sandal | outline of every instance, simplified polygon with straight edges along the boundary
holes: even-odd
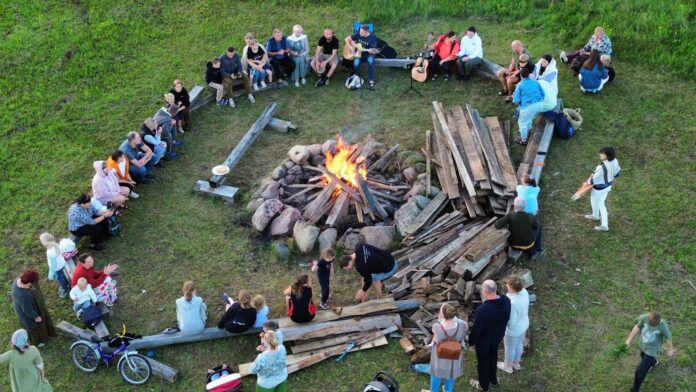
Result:
[[[527,141],[525,140],[520,139],[522,138],[516,138],[514,141],[515,143],[520,145],[525,146],[527,145]]]
[[[512,98],[513,100],[512,96],[509,96],[509,95],[505,98],[505,102],[508,103],[512,102]]]
[[[499,96],[508,95],[509,95],[508,91],[504,90],[500,90],[498,93]]]
[[[471,387],[477,390],[482,390],[482,389],[478,380],[472,379],[470,379],[469,383]]]

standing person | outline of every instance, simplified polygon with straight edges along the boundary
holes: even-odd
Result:
[[[326,249],[321,252],[321,258],[318,260],[314,260],[311,270],[317,273],[317,277],[321,288],[321,298],[320,307],[325,310],[330,309],[328,302],[330,294],[330,279],[333,274],[333,263],[335,256],[333,249]]]
[[[500,343],[504,336],[506,327],[511,314],[511,304],[509,298],[505,296],[497,296],[497,286],[494,280],[485,280],[482,285],[481,292],[481,298],[485,301],[476,310],[474,322],[469,338],[470,349],[476,352],[478,380],[470,379],[470,384],[473,388],[488,391],[490,385],[497,386],[498,380],[496,375],[497,367],[497,353]]]
[[[528,62],[532,62],[532,54],[523,46],[522,42],[518,40],[514,40],[511,44],[512,52],[512,57],[511,62],[508,68],[501,69],[495,74],[502,86],[502,90],[498,94],[502,96],[510,97],[513,92],[509,87],[517,84],[520,80],[519,74],[520,72],[520,56],[526,53]]]
[[[221,71],[221,64],[220,59],[216,57],[209,61],[206,65],[206,75],[205,80],[206,84],[212,88],[216,91],[216,103],[221,107],[227,105],[227,100],[225,97],[225,88],[223,84],[223,79]]]
[[[267,87],[266,81],[267,77],[270,84],[273,80],[273,75],[266,51],[259,44],[258,40],[252,39],[250,43],[250,46],[247,51],[247,68],[246,70],[249,74],[251,78],[254,91]]]
[[[288,315],[293,322],[300,323],[306,323],[311,321],[314,319],[316,312],[316,308],[312,298],[311,280],[308,274],[302,272],[297,278],[295,282],[284,291],[284,293],[286,300],[286,305],[288,309]]]
[[[596,50],[592,50],[589,56],[580,69],[578,77],[580,84],[580,88],[584,93],[595,94],[599,92],[608,81],[609,79],[608,69],[601,60],[599,52]]]
[[[447,304],[443,304],[439,311],[438,322],[434,324],[432,328],[433,336],[432,348],[430,360],[430,370],[431,378],[429,392],[440,392],[440,385],[444,384],[442,390],[445,392],[453,392],[455,380],[461,376],[463,372],[463,350],[461,350],[461,344],[466,335],[467,327],[466,322],[459,320],[456,316],[456,309],[451,305]],[[456,359],[451,359],[442,357],[438,353],[438,347],[445,342],[454,342],[457,344],[447,343],[455,349],[454,355],[456,352],[457,347],[459,351]]]
[[[11,340],[12,349],[0,355],[0,364],[9,364],[9,376],[11,383],[11,388],[12,392],[52,392],[52,388],[45,375],[44,363],[38,348],[29,344],[29,337],[27,331],[23,329],[19,329],[13,333]]]
[[[338,65],[338,56],[339,42],[333,35],[333,30],[329,28],[326,28],[318,42],[314,57],[309,64],[312,68],[320,77],[315,84],[315,87],[327,86],[331,77],[335,71]]]
[[[454,31],[450,31],[446,34],[441,35],[435,43],[431,46],[435,53],[430,65],[431,80],[436,80],[440,72],[444,74],[445,81],[448,81],[450,76],[455,75],[457,71],[457,56],[460,50],[460,44]]]
[[[521,279],[518,275],[514,275],[507,280],[506,287],[508,292],[507,295],[511,303],[511,310],[503,341],[505,349],[504,362],[498,362],[497,367],[506,373],[510,373],[521,370],[520,362],[523,351],[523,344],[526,332],[529,327],[529,319],[528,315],[529,303],[529,295],[527,291],[524,287]]]
[[[536,260],[544,254],[541,238],[541,232],[539,222],[537,217],[529,213],[525,212],[526,204],[524,199],[517,196],[514,200],[514,210],[498,220],[495,224],[496,229],[500,229],[507,228],[510,233],[508,240],[509,245],[514,249],[525,252],[529,252],[533,260]]]
[[[130,192],[126,187],[125,193],[119,184],[118,178],[114,169],[109,168],[107,162],[99,160],[101,161],[94,161],[93,166],[95,174],[92,180],[92,192],[95,198],[103,204],[106,204],[110,202],[117,208],[124,205]]]
[[[537,185],[536,181],[533,176],[529,174],[522,175],[521,183],[516,188],[517,196],[524,200],[524,212],[536,216],[538,212],[538,196],[540,192],[540,189]]]
[[[596,50],[603,54],[612,55],[613,51],[611,41],[601,26],[597,26],[594,30],[593,34],[583,48],[567,55],[565,51],[561,51],[560,56],[561,60],[565,63],[570,63],[577,58],[587,58],[592,50]],[[584,62],[584,60],[580,62]]]
[[[54,280],[59,283],[59,298],[63,298],[67,297],[70,290],[69,274],[66,267],[66,263],[59,248],[58,242],[57,244],[53,235],[45,232],[40,235],[40,242],[46,249],[46,255],[49,269],[48,274],[48,280]]]
[[[641,360],[635,372],[634,382],[630,392],[639,392],[641,386],[648,372],[659,363],[657,356],[662,349],[663,343],[667,348],[667,354],[670,359],[674,356],[675,350],[672,344],[672,339],[671,332],[666,321],[661,319],[661,315],[658,312],[654,311],[649,314],[643,314],[636,319],[636,323],[625,342],[626,346],[630,346],[637,335],[640,334],[640,354]]]
[[[241,79],[244,87],[247,93],[247,98],[250,103],[255,103],[255,99],[252,91],[250,78],[247,73],[243,70],[240,58],[235,52],[235,47],[230,46],[223,55],[219,56],[219,59],[221,63],[221,72],[223,79],[223,84],[225,88],[225,96],[230,107],[235,108],[236,106],[233,93],[235,80]]]
[[[111,278],[111,274],[118,269],[118,264],[109,264],[102,270],[96,270],[94,267],[94,261],[90,254],[82,254],[78,260],[78,264],[73,274],[72,281],[73,287],[77,285],[79,279],[84,277],[95,291],[97,295],[97,301],[103,303],[107,306],[111,307],[117,299],[118,288],[116,281]]]
[[[73,302],[73,309],[77,314],[78,318],[81,317],[82,312],[97,303],[97,299],[96,294],[90,284],[88,284],[86,278],[80,277],[78,280],[76,285],[70,290],[70,297]]]
[[[115,170],[122,192],[130,191],[129,197],[136,199],[140,196],[137,193],[133,191],[136,183],[131,177],[129,167],[130,163],[125,157],[123,152],[117,149],[108,157],[107,162],[108,167]]]
[[[356,53],[353,62],[353,68],[354,74],[359,75],[360,73],[360,67],[363,62],[367,62],[368,66],[368,70],[369,84],[371,88],[375,86],[374,67],[375,56],[379,53],[379,49],[377,47],[377,39],[370,31],[368,25],[362,25],[357,32],[350,36],[346,37],[345,43],[351,50],[356,51],[356,44],[361,44],[363,51]]]
[[[186,281],[182,287],[183,296],[176,300],[177,320],[179,330],[185,334],[195,334],[204,330],[207,317],[207,307],[202,298],[197,295],[196,290],[192,281]]]
[[[287,39],[279,28],[274,28],[272,34],[272,35],[268,40],[266,46],[266,51],[269,57],[272,68],[278,82],[281,86],[285,84],[284,79],[290,76],[295,69],[295,64],[288,55],[290,51]]]
[[[106,247],[101,243],[108,238],[108,225],[106,219],[114,214],[114,210],[109,210],[102,214],[91,204],[91,198],[85,194],[81,194],[68,209],[68,228],[70,233],[78,237],[90,235],[90,243],[89,248],[93,250],[102,250]]]
[[[621,169],[613,147],[607,146],[601,148],[599,152],[600,163],[586,183],[592,185],[591,196],[592,215],[585,215],[586,219],[594,221],[600,221],[600,225],[594,227],[595,230],[604,232],[609,231],[608,224],[608,211],[606,207],[606,200],[608,195],[620,174]]]
[[[257,311],[251,306],[251,294],[246,290],[240,290],[237,301],[232,300],[227,294],[223,294],[223,299],[226,306],[226,312],[225,314],[218,324],[219,329],[225,329],[229,332],[234,333],[243,333],[252,327],[256,321]]]
[[[182,127],[184,131],[189,131],[191,122],[190,109],[191,104],[190,101],[190,97],[188,92],[181,81],[182,80],[178,80],[174,80],[172,89],[168,92],[174,95],[174,102],[179,108],[178,114],[181,118]]]
[[[545,92],[538,81],[529,78],[530,72],[528,68],[523,68],[520,72],[521,80],[515,89],[513,96],[513,102],[519,105],[520,111],[519,110],[518,124],[520,132],[520,138],[515,139],[515,143],[522,145],[526,145],[529,131],[533,126],[533,121],[536,116],[543,111],[544,105]]]
[[[287,376],[288,378],[286,359],[286,350],[284,346],[278,342],[278,338],[275,332],[271,330],[264,333],[264,341],[269,348],[258,355],[251,366],[251,373],[257,375],[256,392],[287,392]]]
[[[294,69],[291,75],[291,80],[295,82],[295,87],[299,87],[300,82],[303,86],[306,82],[306,77],[308,70],[307,58],[309,53],[309,45],[307,37],[303,32],[303,28],[300,24],[293,27],[293,34],[287,38],[289,49],[289,54],[295,65]]]
[[[44,346],[49,337],[55,337],[56,333],[50,315],[46,306],[44,296],[39,286],[39,276],[37,272],[31,269],[27,269],[17,278],[13,282],[11,291],[14,309],[23,327],[28,331],[31,343],[40,347]]]
[[[153,153],[148,146],[143,143],[140,135],[136,132],[129,132],[126,140],[123,141],[119,148],[130,162],[129,169],[130,176],[138,183],[149,183],[155,176],[151,174],[154,169],[154,162],[152,162]]]
[[[382,282],[392,277],[398,271],[398,266],[394,257],[388,252],[367,244],[357,244],[352,254],[340,256],[339,263],[344,269],[348,270],[355,267],[362,278],[363,285],[356,293],[355,300],[363,302],[367,301],[369,297],[368,292],[370,288],[374,283],[377,299],[382,298]]]
[[[462,80],[468,80],[474,71],[483,61],[483,55],[482,42],[474,26],[470,26],[460,41],[460,49],[457,55],[458,78]]]

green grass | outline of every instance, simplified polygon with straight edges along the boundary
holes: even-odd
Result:
[[[696,95],[695,82],[667,71],[654,72],[627,53],[635,41],[621,42],[619,31],[609,30],[618,52],[619,79],[595,97],[582,96],[568,68],[561,67],[560,91],[567,107],[580,107],[585,118],[583,129],[572,141],[553,141],[542,180],[541,213],[547,250],[545,261],[532,265],[538,302],[532,307],[533,354],[524,359],[525,372],[503,377],[501,390],[627,391],[638,358],[635,346],[624,356],[614,350],[624,341],[635,315],[657,308],[671,324],[678,358],[664,361],[647,378],[645,390],[696,390],[693,321],[696,317],[696,291],[687,282],[695,283],[696,255],[694,249],[694,124],[696,117],[690,99]],[[314,42],[325,25],[334,25],[340,38],[347,35],[354,12],[330,5],[319,7],[295,1],[274,7],[271,3],[91,3],[75,1],[68,3],[16,3],[0,5],[1,46],[0,107],[0,234],[0,270],[8,287],[0,300],[0,339],[7,339],[18,325],[9,300],[9,283],[23,267],[34,266],[45,274],[45,256],[36,239],[44,229],[65,236],[65,212],[72,199],[90,186],[93,160],[101,159],[146,117],[153,114],[172,80],[179,77],[188,86],[201,82],[204,62],[231,44],[241,47],[241,37],[249,30],[265,36],[275,24],[290,30],[289,14],[302,23]],[[309,256],[295,257],[291,262],[275,262],[267,239],[253,233],[243,205],[258,181],[283,160],[287,150],[296,144],[324,141],[341,130],[354,139],[369,133],[385,144],[401,143],[404,150],[419,150],[430,124],[429,104],[434,98],[448,105],[472,103],[482,115],[511,119],[513,108],[496,97],[497,85],[489,80],[475,79],[468,83],[440,82],[417,85],[426,97],[395,97],[408,86],[407,72],[379,69],[377,91],[364,93],[362,100],[341,86],[342,72],[327,89],[293,88],[259,95],[255,107],[243,101],[235,111],[209,106],[194,114],[194,131],[185,134],[184,158],[158,171],[156,183],[138,188],[143,198],[131,202],[121,236],[108,242],[109,250],[96,254],[97,263],[119,262],[121,297],[108,326],[114,331],[122,320],[135,333],[151,334],[175,323],[174,303],[183,280],[193,279],[210,308],[210,326],[221,316],[220,293],[245,287],[268,297],[273,315],[282,315],[282,290]],[[485,40],[486,56],[500,63],[508,62],[510,39],[522,38],[535,56],[569,47],[555,35],[525,22],[500,24],[499,20],[454,18],[435,11],[405,25],[399,15],[415,14],[404,2],[391,1],[378,32],[403,54],[419,50],[428,31],[461,30],[475,23]],[[299,391],[355,391],[381,369],[396,374],[404,391],[416,391],[427,385],[427,377],[409,372],[407,357],[393,341],[388,347],[350,354],[341,365],[328,361],[290,377],[290,388]],[[206,367],[224,362],[236,364],[252,360],[256,341],[251,337],[155,349],[157,359],[181,370],[181,379],[172,385],[153,378],[149,388],[164,391],[200,390]],[[279,117],[297,123],[300,132],[288,135],[264,131],[228,180],[244,192],[235,207],[192,192],[194,181],[208,177],[210,168],[224,159],[266,105],[272,101],[280,103]],[[581,217],[589,208],[589,200],[572,203],[567,198],[594,167],[599,146],[616,145],[624,173],[609,199],[611,233],[597,234]],[[57,338],[43,350],[49,379],[57,391],[128,390],[114,369],[100,369],[96,375],[81,374],[69,361],[69,339]],[[335,299],[346,304],[357,283],[355,274],[339,273],[333,285]],[[55,284],[43,283],[53,318],[75,320],[67,304],[54,298]],[[475,372],[475,358],[467,356],[459,390]],[[8,387],[7,371],[0,369],[0,390]],[[656,56],[680,50],[677,46],[656,49]],[[511,152],[518,161],[523,151],[516,145]],[[253,389],[253,378],[244,387]]]

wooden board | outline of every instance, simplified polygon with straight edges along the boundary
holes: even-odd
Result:
[[[532,176],[536,179],[537,183],[539,183],[542,171],[545,164],[545,160],[553,137],[554,123],[547,120],[539,146],[531,171]],[[559,98],[556,106],[553,110],[558,113],[562,111],[563,107],[563,101]]]
[[[404,235],[416,233],[421,227],[427,226],[428,223],[435,219],[445,206],[447,201],[447,197],[444,192],[441,192],[432,199],[423,210],[419,213],[414,221],[406,228]]]
[[[239,189],[235,187],[224,185],[215,188],[211,187],[208,181],[198,180],[195,185],[195,190],[199,192],[204,193],[223,198],[227,203],[233,203],[235,195],[238,193]]]
[[[456,165],[457,173],[469,195],[475,195],[475,190],[458,146],[455,141],[440,102],[434,101],[436,102],[432,102],[435,117],[437,121],[433,121],[436,132],[440,132],[444,135],[447,145]]]
[[[366,336],[369,332],[358,332],[350,334],[340,335],[324,339],[316,340],[312,340],[305,342],[299,342],[290,348],[293,354],[306,353],[315,351],[347,342],[348,340],[360,338]]]
[[[487,59],[483,58],[481,63],[479,67],[476,67],[475,72],[479,75],[493,80],[497,80],[497,72],[504,68],[496,63],[494,63]]]
[[[497,117],[484,117],[484,122],[488,129],[492,140],[498,162],[505,180],[505,191],[511,195],[516,191],[517,181],[515,174],[514,166],[510,158],[508,146],[505,140]]]
[[[311,324],[294,326],[283,328],[284,341],[306,340],[333,335],[387,328],[395,325],[400,327],[401,321],[399,314],[390,314],[388,315],[381,315],[368,317],[348,319]]]
[[[448,152],[444,138],[444,135],[436,130],[433,134],[433,142],[432,146],[433,154],[436,158],[436,171],[442,187],[442,191],[447,193],[450,199],[455,199],[459,197],[459,191],[458,180],[452,157]],[[431,111],[431,116],[434,123],[438,121],[434,112]]]
[[[487,180],[488,178],[482,163],[479,154],[476,149],[471,131],[466,121],[464,112],[461,106],[456,106],[452,108],[452,114],[455,126],[452,131],[458,133],[464,149],[464,155],[468,161],[472,176],[475,182]]]

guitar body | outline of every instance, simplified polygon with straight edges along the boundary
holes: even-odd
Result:
[[[348,44],[344,45],[343,54],[343,59],[346,60],[352,61],[356,56],[358,56],[362,55],[362,52],[366,51],[360,43],[356,43],[355,48],[351,48]]]
[[[418,57],[411,71],[411,75],[413,80],[422,83],[426,81],[428,77],[427,70],[428,70],[429,62],[428,60],[422,57]]]

